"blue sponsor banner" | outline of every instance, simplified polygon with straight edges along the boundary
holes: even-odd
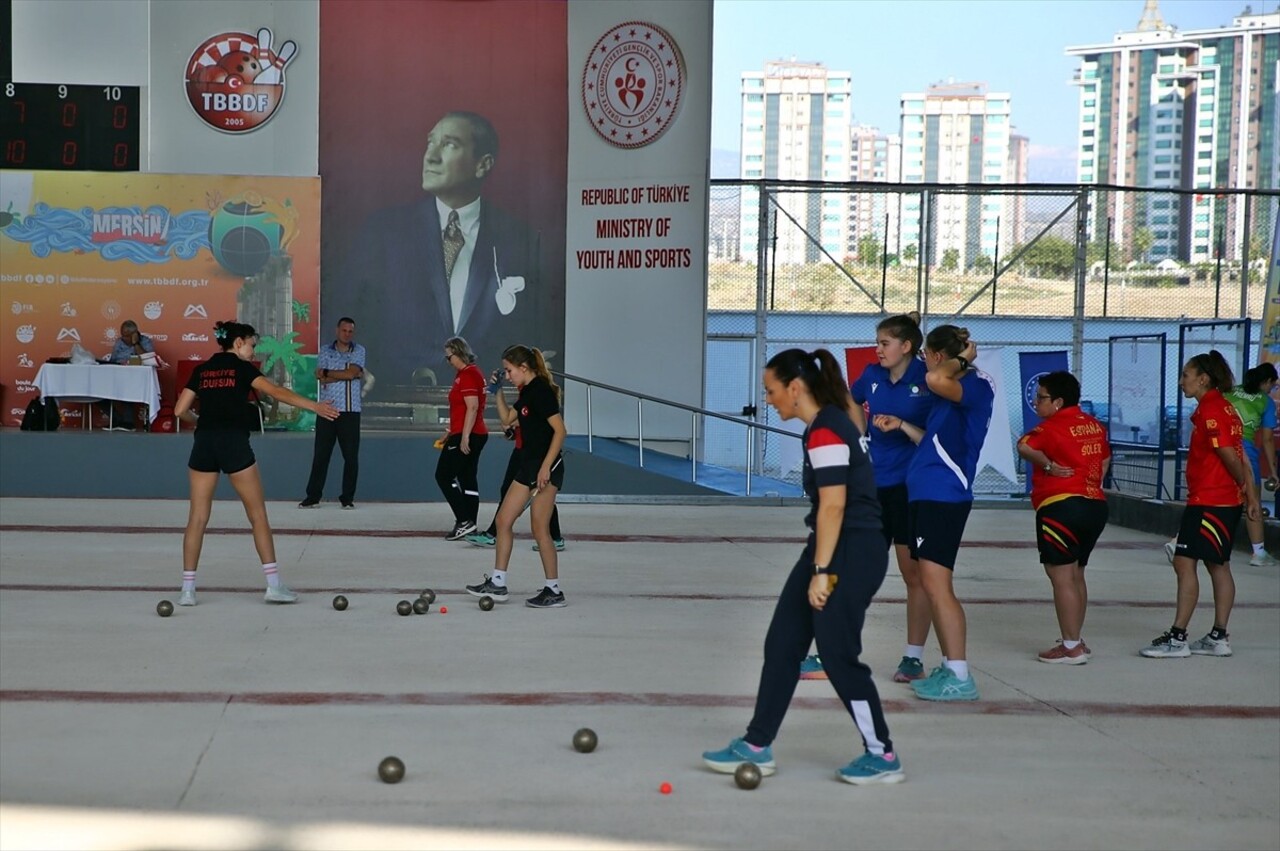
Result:
[[[1039,377],[1054,371],[1066,371],[1068,367],[1068,353],[1064,350],[1059,351],[1032,351],[1019,353],[1020,377],[1022,392],[1022,417],[1024,434],[1040,423],[1041,419],[1035,412],[1035,398]],[[1025,492],[1031,492],[1031,465],[1025,462]]]

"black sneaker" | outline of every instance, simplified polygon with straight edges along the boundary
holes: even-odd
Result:
[[[453,529],[446,537],[446,541],[455,541],[462,540],[467,535],[474,533],[476,529],[475,523],[468,521],[463,521],[455,525]]]
[[[526,606],[536,608],[550,608],[565,607],[566,603],[564,594],[560,592],[554,592],[549,587],[545,587],[534,597],[526,600]]]
[[[342,509],[350,510],[355,508],[354,503],[350,501],[346,501],[342,502]]]
[[[308,498],[301,501],[297,506],[302,509],[316,508],[319,504],[319,500],[313,500]]]
[[[506,603],[509,599],[509,592],[507,587],[494,585],[487,574],[483,581],[476,585],[469,585],[464,587],[467,593],[475,597],[491,597],[496,603]]]

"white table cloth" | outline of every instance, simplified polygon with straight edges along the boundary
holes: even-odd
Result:
[[[160,409],[160,388],[156,369],[148,366],[93,364],[61,364],[45,363],[38,371],[34,383],[43,396],[72,401],[116,400],[148,405],[150,421],[155,421]]]

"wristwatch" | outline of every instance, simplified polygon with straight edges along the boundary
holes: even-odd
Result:
[[[962,372],[967,370],[970,366],[970,362],[962,356],[957,355],[956,358],[961,367]]]
[[[322,373],[323,377],[328,378],[329,376],[329,369],[322,369]]]
[[[814,575],[825,575],[829,573],[829,567],[824,565],[820,565],[815,562],[813,565],[813,571]]]
[[[1043,467],[1043,471],[1047,473],[1051,471],[1052,466],[1053,462],[1048,460]]]

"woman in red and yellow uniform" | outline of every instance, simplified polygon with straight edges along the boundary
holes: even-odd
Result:
[[[1192,429],[1186,468],[1188,493],[1173,560],[1177,583],[1175,620],[1172,627],[1139,652],[1147,658],[1174,658],[1201,655],[1225,657],[1232,655],[1226,627],[1234,602],[1235,586],[1228,562],[1243,509],[1250,518],[1258,518],[1261,510],[1252,472],[1243,450],[1243,422],[1223,393],[1231,390],[1235,380],[1223,356],[1216,350],[1193,356],[1182,369],[1179,383],[1184,396],[1197,400],[1197,406],[1191,417]],[[1214,627],[1204,638],[1188,643],[1187,627],[1199,598],[1197,561],[1204,561],[1212,583],[1215,613]]]
[[[1074,665],[1085,664],[1092,654],[1080,635],[1088,604],[1084,571],[1092,551],[1108,519],[1108,506],[1101,487],[1110,463],[1110,451],[1105,428],[1097,420],[1079,409],[1080,385],[1070,372],[1058,371],[1039,376],[1034,409],[1043,421],[1024,435],[1018,445],[1019,455],[1033,464],[1031,499],[1036,512],[1036,535],[1041,562],[1051,582],[1061,638],[1053,647],[1038,654],[1041,662]]]

